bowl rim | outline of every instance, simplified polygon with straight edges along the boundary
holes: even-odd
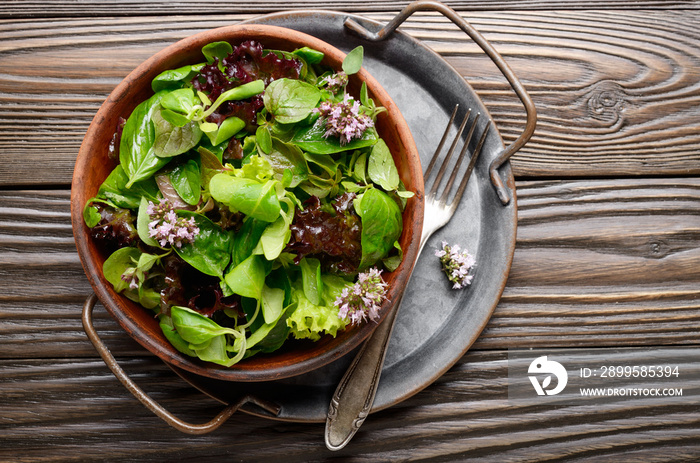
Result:
[[[225,40],[235,43],[251,38],[264,43],[266,38],[299,43],[324,52],[327,58],[337,60],[346,54],[322,40],[305,33],[277,26],[245,24],[238,24],[208,30],[189,36],[166,47],[143,62],[128,74],[113,90],[97,111],[85,135],[76,160],[71,189],[71,219],[76,247],[86,275],[94,291],[108,312],[128,334],[142,346],[165,362],[196,374],[229,381],[269,381],[298,375],[321,367],[351,352],[373,332],[378,323],[365,323],[358,327],[348,328],[329,342],[332,348],[324,350],[317,342],[307,350],[317,353],[296,362],[274,362],[275,353],[269,354],[262,368],[254,361],[261,358],[254,356],[228,368],[187,356],[148,334],[128,310],[133,306],[147,310],[116,293],[105,279],[83,220],[84,201],[90,198],[81,188],[93,149],[106,149],[93,140],[100,130],[106,130],[105,124],[116,104],[130,104],[132,110],[140,101],[124,102],[134,87],[141,90],[145,84],[150,91],[150,83],[153,77],[164,70],[175,68],[168,62],[177,61],[177,54],[200,53],[203,45],[218,40]],[[413,182],[414,197],[410,199],[404,214],[404,233],[410,238],[400,265],[392,274],[395,284],[389,285],[388,300],[381,308],[379,324],[384,320],[392,306],[390,301],[398,300],[401,292],[400,284],[405,285],[418,255],[424,203],[423,181],[419,155],[408,125],[398,109],[385,90],[363,67],[353,79],[366,82],[373,99],[386,108],[391,116],[389,120],[408,162],[405,168]]]

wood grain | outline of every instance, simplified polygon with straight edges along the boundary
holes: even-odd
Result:
[[[473,348],[477,349],[500,349],[534,347],[697,344],[697,328],[700,323],[700,206],[700,178],[670,179],[546,181],[522,182],[517,183],[519,222],[515,256],[507,287],[491,321]],[[73,245],[69,217],[69,193],[65,191],[0,191],[0,319],[5,322],[0,326],[0,358],[90,357],[96,354],[84,335],[80,319],[81,307],[90,290]],[[124,334],[102,308],[95,310],[97,329],[119,355],[141,355],[144,351]]]
[[[179,1],[176,6],[166,0],[144,2],[112,0],[78,5],[64,0],[49,0],[45,2],[38,2],[30,0],[11,0],[0,5],[0,18],[77,17],[104,16],[124,16],[173,14],[176,8],[177,14],[219,14],[249,12],[268,12],[282,10],[332,9],[342,11],[396,11],[412,2],[404,0],[375,0],[358,2],[345,0],[323,0],[319,1],[307,0],[293,2],[277,0],[256,0],[244,2],[225,2],[213,0],[199,2],[191,1]],[[697,3],[692,1],[632,0],[593,1],[587,2],[571,2],[560,0],[513,0],[509,1],[489,0],[447,0],[443,2],[455,9],[470,11],[497,10],[529,10],[552,9],[568,10],[595,9],[698,9]]]
[[[512,160],[517,178],[528,178],[698,175],[700,171],[700,35],[694,25],[700,22],[700,13],[694,10],[680,11],[659,10],[627,11],[624,16],[608,10],[536,11],[478,11],[467,17],[504,56],[534,98],[539,114],[538,128],[532,140]],[[0,185],[7,187],[67,186],[71,179],[73,164],[84,133],[100,104],[120,80],[139,63],[168,44],[193,33],[251,18],[256,13],[215,15],[112,17],[52,20],[36,19],[8,19],[0,22]],[[524,127],[524,111],[503,78],[478,48],[444,18],[429,13],[413,17],[402,29],[438,52],[470,81],[487,106],[506,143],[513,141]],[[370,12],[366,16],[384,23],[392,18],[393,13]],[[48,180],[42,168],[52,172]]]
[[[700,416],[687,406],[670,404],[662,398],[604,400],[599,402],[552,406],[508,399],[506,352],[471,352],[435,383],[415,396],[386,411],[372,414],[349,446],[333,454],[323,447],[323,424],[281,423],[243,414],[235,415],[217,431],[204,436],[183,436],[146,410],[122,387],[101,362],[93,359],[0,361],[0,410],[0,459],[16,461],[64,461],[72,457],[93,461],[178,460],[195,457],[207,461],[278,461],[281,454],[289,462],[325,461],[331,457],[356,461],[525,461],[538,462],[565,459],[572,461],[608,461],[619,457],[627,461],[693,461],[700,451],[697,435],[700,431]],[[130,376],[154,398],[179,417],[194,422],[204,422],[220,410],[221,405],[189,387],[155,358],[119,359]],[[676,354],[680,363],[697,361],[695,349],[679,349]],[[688,402],[700,398],[698,388],[685,389]],[[606,360],[592,352],[587,357],[593,362]],[[26,409],[37,409],[37,414],[27,413]]]
[[[492,348],[497,346],[520,347],[544,345],[570,346],[588,344],[594,337],[596,346],[697,342],[694,335],[700,322],[700,217],[697,213],[700,197],[700,180],[670,179],[518,182],[518,233],[515,256],[507,286],[497,310],[475,347]]]
[[[686,395],[688,402],[668,402],[662,398],[550,406],[508,400],[507,349],[572,347],[589,362],[605,362],[601,346],[626,346],[642,359],[645,346],[672,346],[680,363],[697,365],[700,300],[700,6],[690,1],[448,0],[500,51],[532,95],[540,117],[533,140],[511,160],[517,180],[518,230],[515,257],[505,291],[492,319],[474,346],[452,369],[423,391],[392,408],[371,415],[350,445],[336,454],[325,450],[322,424],[281,423],[239,413],[214,433],[197,437],[181,435],[139,404],[108,370],[84,334],[80,319],[83,302],[91,290],[75,250],[70,222],[69,189],[74,161],[84,134],[99,105],[128,72],[157,51],[188,35],[282,9],[322,8],[353,12],[386,23],[409,1],[351,0],[153,1],[112,0],[91,2],[13,0],[0,3],[0,462],[77,461],[229,461],[444,461],[517,462],[568,461],[691,462],[700,459],[699,383],[695,379]],[[474,44],[445,19],[435,14],[418,14],[401,28],[436,51],[470,82],[487,107],[506,143],[513,141],[524,127],[524,112],[503,77]],[[128,373],[149,394],[182,419],[200,424],[212,418],[223,406],[193,389],[131,339],[99,305],[94,311],[95,328]]]

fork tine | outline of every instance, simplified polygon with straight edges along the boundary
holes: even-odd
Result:
[[[470,162],[457,191],[449,207],[455,210],[466,188],[467,184],[475,165],[477,159],[481,151],[487,135],[491,126],[491,120],[488,120],[482,134],[470,160]]]
[[[424,177],[427,179],[431,172],[447,139],[448,135],[457,113],[460,104],[456,104],[454,108],[443,135],[427,168]]]
[[[468,134],[464,142],[464,145],[456,162],[447,184],[444,189],[444,191],[440,199],[440,204],[446,204],[448,196],[455,181],[460,167],[465,157],[479,119],[481,113],[477,113],[471,124]]]
[[[437,174],[430,192],[430,195],[435,195],[440,184],[443,176],[445,172],[457,145],[465,128],[471,113],[471,107],[467,112],[467,113],[457,132],[449,149]]]

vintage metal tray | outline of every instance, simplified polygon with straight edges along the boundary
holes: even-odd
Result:
[[[502,294],[512,262],[516,233],[515,185],[508,158],[527,142],[535,128],[534,105],[518,80],[488,42],[452,10],[437,2],[419,2],[409,6],[386,27],[363,17],[328,11],[287,12],[258,17],[249,22],[286,27],[313,35],[346,52],[362,44],[365,51],[364,66],[384,87],[398,106],[409,125],[425,166],[435,149],[455,104],[459,102],[461,117],[469,108],[481,114],[479,134],[490,118],[488,111],[470,85],[441,57],[423,44],[395,28],[416,10],[426,9],[439,11],[460,27],[493,59],[525,106],[528,118],[525,130],[512,145],[505,147],[496,126],[492,125],[461,205],[452,221],[430,239],[416,265],[393,333],[372,411],[383,409],[399,403],[434,382],[463,356],[485,327]],[[337,361],[303,376],[262,383],[235,383],[207,378],[170,366],[176,373],[193,386],[229,406],[211,422],[204,425],[189,425],[178,420],[150,399],[127,378],[121,378],[107,353],[103,358],[129,390],[157,414],[184,432],[203,433],[216,428],[237,409],[260,416],[294,422],[324,422],[332,395],[354,354],[350,353]],[[433,252],[443,240],[467,248],[477,261],[472,285],[465,290],[452,290]],[[92,322],[88,319],[85,329],[102,355],[106,351],[92,335]],[[90,319],[96,298],[86,304],[85,316]],[[359,36],[364,33],[380,32],[369,40]]]

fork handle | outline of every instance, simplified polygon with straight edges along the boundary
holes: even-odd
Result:
[[[510,157],[526,144],[534,133],[537,117],[534,103],[522,84],[503,58],[485,38],[469,23],[450,7],[438,1],[426,0],[419,0],[411,3],[407,6],[392,20],[377,32],[371,32],[350,17],[345,22],[345,26],[363,38],[370,41],[380,41],[385,39],[392,33],[407,19],[414,13],[418,11],[437,11],[450,20],[473,40],[495,64],[507,80],[525,108],[527,117],[525,128],[519,137],[510,145],[503,150],[498,155],[491,163],[489,169],[492,183],[503,205],[509,204],[512,199],[498,172],[499,168],[508,161]]]
[[[389,342],[396,317],[401,305],[401,296],[382,324],[381,322],[370,337],[363,345],[339,383],[330,404],[326,422],[325,439],[327,448],[331,450],[338,450],[344,447],[351,439],[364,422],[370,411],[375,397]]]

